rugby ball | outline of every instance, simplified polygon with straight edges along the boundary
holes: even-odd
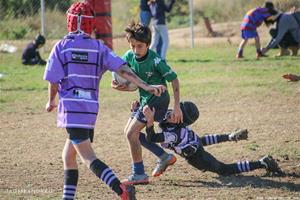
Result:
[[[120,84],[124,84],[128,86],[126,87],[131,91],[137,90],[138,86],[135,84],[128,81],[122,77],[117,74],[116,72],[112,72],[112,79],[116,81]]]

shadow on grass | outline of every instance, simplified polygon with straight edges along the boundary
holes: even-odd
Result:
[[[299,192],[300,190],[300,184],[290,182],[281,180],[279,181],[267,179],[264,178],[267,177],[271,177],[269,176],[264,176],[260,177],[256,176],[246,176],[239,175],[235,176],[221,176],[217,177],[218,181],[193,180],[167,180],[160,180],[162,181],[162,185],[169,185],[181,187],[194,187],[217,188],[225,188],[223,187],[232,188],[248,187],[257,188],[273,188],[287,190],[295,192]],[[286,174],[280,177],[290,177],[299,178],[300,174],[290,173],[292,174]],[[275,177],[279,177],[280,176],[273,176]]]

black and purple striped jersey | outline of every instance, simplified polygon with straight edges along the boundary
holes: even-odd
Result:
[[[201,144],[199,136],[189,127],[187,126],[183,127],[177,126],[170,126],[166,127],[161,127],[163,132],[157,134],[159,138],[159,134],[160,134],[162,140],[160,142],[162,147],[170,149],[175,151],[175,153],[179,154],[185,157],[184,154],[184,150],[192,147],[196,151]]]

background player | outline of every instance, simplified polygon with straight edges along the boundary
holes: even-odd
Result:
[[[40,34],[38,34],[33,42],[29,43],[23,51],[22,58],[22,64],[27,65],[35,65],[37,64],[41,65],[45,65],[46,63],[46,61],[41,58],[39,51],[40,48],[43,47],[46,42],[46,40],[44,36]]]
[[[272,2],[266,2],[264,6],[265,7],[258,7],[247,12],[247,13],[244,17],[243,21],[240,27],[242,40],[239,45],[238,51],[236,57],[237,58],[243,58],[243,50],[248,40],[249,39],[254,38],[255,40],[256,52],[256,56],[257,60],[258,58],[263,56],[261,49],[260,39],[258,34],[257,29],[265,20],[273,15],[277,14],[277,11],[274,10],[274,6]]]

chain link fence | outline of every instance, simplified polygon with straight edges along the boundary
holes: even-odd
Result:
[[[57,39],[63,37],[67,33],[66,24],[66,12],[72,3],[80,0],[16,0],[0,0],[0,40],[16,40],[25,39],[25,40],[34,38],[39,33],[44,32],[48,39]],[[133,18],[137,19],[138,13],[138,1],[128,0],[128,3],[118,0],[112,0],[112,12],[114,12],[113,25],[114,32],[118,35],[123,31],[124,27],[128,21],[128,16],[136,15]],[[42,11],[42,2],[44,2],[44,14]],[[44,18],[44,27],[42,22]],[[123,12],[117,12],[121,10]]]
[[[42,31],[42,19],[41,14],[42,2],[44,2],[44,6],[45,10],[44,14],[45,18],[45,32],[48,38],[58,38],[66,33],[66,27],[65,23],[66,21],[65,12],[73,2],[72,0],[62,0],[64,1],[56,0],[22,0],[24,1],[16,0],[0,0],[0,18],[2,19],[0,23],[0,39],[12,40],[21,39],[31,39],[35,37],[38,33]]]
[[[0,40],[6,40],[33,39],[39,32],[44,31],[47,38],[50,39],[57,39],[62,37],[67,33],[66,26],[66,11],[75,0],[0,0]],[[246,10],[254,6],[262,5],[265,0],[198,0],[194,0],[194,21],[199,23],[200,14],[204,14],[214,21],[227,20],[231,20],[235,19],[240,22]],[[131,20],[138,20],[139,5],[139,0],[112,0],[112,13],[113,35],[116,36],[122,35],[125,27]],[[185,13],[175,13],[179,11],[176,7],[184,7],[183,2],[187,2],[189,0],[176,1],[174,9],[169,16],[171,16],[171,20],[169,23],[169,28],[175,28],[181,26],[187,27],[189,24],[188,18],[189,20],[188,5]],[[272,0],[280,10],[285,11],[294,6],[299,9],[300,5],[300,0]],[[45,8],[45,25],[44,30],[41,24],[41,2],[44,2]],[[238,16],[227,16],[229,15],[233,15],[236,12]]]

